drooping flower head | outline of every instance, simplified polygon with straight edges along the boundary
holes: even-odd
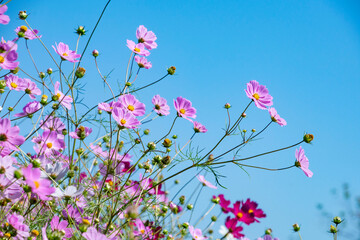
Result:
[[[208,238],[204,236],[203,235],[201,229],[196,229],[192,226],[189,226],[189,232],[191,235],[193,239],[200,240],[204,240]]]
[[[179,117],[182,117],[189,120],[189,118],[196,118],[196,110],[192,105],[191,101],[188,100],[180,96],[175,100],[174,101],[174,106],[176,110]]]
[[[154,104],[154,110],[158,115],[163,116],[169,115],[170,111],[169,113],[170,108],[167,104],[167,102],[165,98],[163,98],[159,95],[155,95],[152,99],[152,103]]]
[[[5,156],[1,154],[5,149],[9,149],[11,150],[18,151],[17,147],[15,146],[21,145],[25,142],[25,138],[23,136],[19,135],[20,130],[18,126],[11,127],[11,123],[9,119],[5,118],[4,119],[0,119],[0,146],[1,156]]]
[[[135,60],[139,67],[140,68],[150,69],[152,67],[152,63],[145,58],[146,57],[141,57],[137,55],[135,56]]]
[[[134,129],[138,127],[141,123],[135,118],[133,114],[126,110],[121,108],[115,108],[114,110],[113,108],[112,115],[113,117],[119,125],[119,126],[131,129]]]
[[[38,195],[41,200],[46,200],[50,199],[46,196],[50,195],[55,192],[55,188],[51,187],[51,181],[47,179],[42,179],[41,176],[41,170],[37,168],[33,168],[32,164],[31,164],[21,170],[25,178],[25,181],[27,185],[31,188],[31,192]]]
[[[269,93],[267,89],[264,85],[260,85],[256,80],[253,80],[248,83],[247,84],[247,88],[245,91],[248,97],[253,100],[256,106],[261,109],[266,109],[267,106],[272,106],[273,104],[272,100],[273,98]]]
[[[69,96],[65,96],[59,89],[60,85],[61,84],[57,81],[54,86],[55,88],[54,90],[57,101],[59,101],[61,105],[68,109],[69,110],[71,110],[71,104],[73,101],[73,99]]]
[[[128,40],[127,41],[127,47],[136,54],[143,56],[149,56],[150,54],[150,52],[149,51],[145,49],[145,45],[142,43],[138,43],[137,45],[134,41]]]
[[[38,36],[39,31],[35,29],[33,29],[33,31],[25,26],[20,26],[15,29],[15,31],[19,37],[23,37],[28,40],[33,40],[37,38],[41,38],[43,36],[39,35]]]
[[[78,54],[74,51],[70,50],[68,45],[61,42],[59,44],[55,43],[56,45],[56,49],[55,46],[52,46],[56,53],[60,56],[62,60],[66,60],[70,62],[78,62],[80,61],[75,58],[80,58],[81,56],[81,54]]]
[[[204,176],[199,174],[199,175],[196,176],[199,181],[204,185],[202,186],[207,186],[214,189],[216,189],[218,188],[211,183],[204,179],[206,178]]]
[[[269,113],[271,117],[272,121],[277,123],[281,126],[286,126],[287,124],[287,122],[282,118],[280,116],[275,109],[276,108],[269,108]]]
[[[10,20],[9,16],[4,14],[8,9],[7,5],[2,5],[4,6],[0,6],[0,24],[4,24],[5,25],[9,23],[10,21]]]
[[[92,129],[90,128],[81,126],[77,128],[76,128],[74,132],[70,132],[69,134],[72,138],[84,140],[86,136],[87,137],[90,133],[91,135]]]
[[[148,50],[151,50],[157,48],[157,43],[155,42],[157,38],[155,34],[151,31],[148,31],[147,28],[142,25],[140,25],[137,30],[136,32],[136,36],[138,40],[139,43],[143,43]]]
[[[16,117],[23,117],[25,116],[32,117],[32,114],[36,112],[41,108],[41,104],[39,102],[35,101],[27,103],[23,109],[23,112],[13,115]]]
[[[299,150],[296,149],[295,155],[296,159],[295,166],[301,168],[301,169],[305,174],[307,177],[311,177],[313,176],[313,172],[310,170],[309,169],[309,161],[307,157],[305,155],[303,148],[300,146]]]
[[[193,127],[194,131],[197,133],[206,133],[207,131],[206,127],[200,123],[199,122],[193,121],[194,126]]]
[[[142,103],[136,99],[136,97],[130,94],[124,94],[126,95],[121,95],[118,100],[119,103],[122,108],[128,111],[135,116],[141,116],[145,114],[145,104]]]

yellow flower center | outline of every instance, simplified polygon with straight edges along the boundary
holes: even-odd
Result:
[[[126,120],[125,119],[121,119],[120,123],[123,125],[126,124]]]
[[[85,219],[82,219],[83,224],[87,225],[91,225],[90,224],[89,220]]]
[[[49,148],[52,148],[52,144],[53,143],[49,142],[47,144],[46,142],[46,146]]]
[[[6,233],[3,235],[7,238],[10,238],[11,237],[10,233]]]
[[[250,214],[254,212],[252,209],[249,209],[248,212]]]
[[[98,189],[98,186],[96,185],[93,186],[94,189]]]
[[[145,233],[145,230],[143,229],[139,231],[143,234]]]
[[[113,182],[111,180],[107,183],[111,186],[113,186]]]
[[[180,109],[180,113],[183,114],[185,114],[186,110],[185,112],[185,109]]]
[[[136,47],[137,48],[134,48],[135,53],[136,52],[140,52],[140,49]]]
[[[131,111],[135,111],[133,110],[135,109],[133,105],[128,105],[127,109]]]
[[[4,63],[5,60],[4,57],[0,56],[0,63]]]
[[[13,82],[10,84],[12,88],[17,88],[17,84]]]
[[[253,97],[257,100],[259,100],[260,97],[258,93],[254,93],[256,94],[253,94]]]
[[[68,56],[68,54],[66,52],[61,55],[65,56]]]
[[[238,218],[242,218],[243,217],[243,213],[239,212],[238,211],[237,216]]]
[[[34,182],[36,189],[39,188],[40,184],[38,181],[34,181]]]
[[[60,95],[62,94],[58,93],[55,95],[59,98],[62,96]]]
[[[31,234],[36,237],[40,234],[39,233],[38,231],[34,229],[34,230],[31,231]]]
[[[25,26],[21,26],[20,28],[20,32],[21,31],[25,33],[26,32],[28,28]]]

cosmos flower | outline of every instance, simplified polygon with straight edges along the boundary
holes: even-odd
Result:
[[[9,23],[10,21],[10,20],[9,16],[4,14],[8,9],[7,5],[2,5],[4,6],[0,6],[0,24],[4,24],[5,25]]]
[[[217,189],[217,187],[210,183],[211,182],[206,181],[204,176],[199,174],[199,175],[196,176],[198,180],[202,183],[203,183],[204,186],[207,186],[214,189]]]
[[[2,174],[6,176],[9,180],[12,180],[14,175],[14,171],[17,169],[13,166],[13,163],[16,163],[16,159],[14,157],[10,156],[3,156],[5,157],[0,157],[0,175]]]
[[[169,113],[170,108],[167,104],[167,102],[165,98],[163,98],[159,95],[155,95],[152,99],[152,103],[154,104],[154,110],[158,115],[163,116],[169,115],[170,111]]]
[[[222,211],[225,213],[227,213],[232,209],[228,206],[232,203],[230,202],[232,201],[228,200],[225,199],[223,194],[221,194],[218,196],[220,200],[219,204],[222,209]],[[216,198],[214,195],[213,198]]]
[[[277,123],[281,126],[286,126],[287,124],[287,122],[282,118],[280,116],[275,109],[276,108],[269,108],[269,110],[268,110],[271,117],[272,121]]]
[[[48,157],[52,155],[57,154],[62,151],[65,147],[65,143],[63,139],[64,138],[59,138],[57,133],[55,131],[45,130],[41,136],[32,140],[34,142],[38,144],[34,146],[35,151],[39,154],[45,154],[45,156],[49,156]]]
[[[2,119],[0,117],[0,151],[4,151],[2,150],[7,149],[18,151],[17,147],[15,146],[21,145],[25,142],[25,138],[24,137],[19,135],[20,130],[18,126],[11,127],[11,123],[9,119],[6,118]]]
[[[17,44],[11,41],[6,42],[2,39],[1,43],[0,44],[0,68],[9,70],[13,70],[17,68],[19,64],[19,62],[16,62],[18,55],[16,51],[17,49]]]
[[[84,139],[90,134],[92,133],[92,129],[87,127],[79,126],[81,127],[76,128],[74,132],[70,132],[69,134],[72,138],[79,139],[83,140]]]
[[[32,114],[36,112],[40,109],[41,109],[41,104],[39,102],[35,101],[34,101],[26,104],[23,109],[23,112],[13,115],[16,117],[23,117],[25,116],[32,117]]]
[[[138,40],[139,43],[143,43],[148,50],[151,50],[157,48],[157,43],[155,42],[157,38],[155,34],[151,31],[148,31],[147,28],[142,25],[140,25],[137,30],[136,32],[136,36]]]
[[[78,189],[76,186],[67,186],[65,190],[63,192],[61,189],[57,188],[56,189],[52,196],[60,198],[64,198],[63,197],[66,199],[74,198],[82,194],[84,190],[84,187],[81,186],[80,185]]]
[[[60,83],[57,81],[54,86],[54,89],[55,95],[60,104],[69,110],[71,110],[71,104],[73,101],[73,99],[69,96],[65,96],[59,89]]]
[[[114,110],[113,108],[112,115],[114,119],[115,119],[119,126],[131,129],[134,129],[138,127],[141,123],[136,119],[132,113],[121,108],[115,108]]]
[[[247,199],[246,202],[240,201],[236,201],[238,202],[234,203],[233,207],[230,211],[237,217],[238,221],[244,222],[245,224],[249,225],[254,222],[259,222],[258,218],[262,218],[266,217],[262,210],[257,208],[258,204],[254,201],[250,201],[250,199]]]
[[[137,55],[135,56],[135,60],[139,67],[140,68],[150,69],[152,67],[152,63],[145,58],[146,57],[141,57]]]
[[[60,232],[61,231],[65,232],[64,238],[71,238],[72,236],[72,230],[71,228],[67,228],[68,224],[69,223],[65,220],[60,221],[60,218],[58,216],[54,216],[51,221],[50,224],[52,231],[56,231]]]
[[[128,111],[135,116],[141,116],[145,114],[145,104],[142,103],[136,99],[136,97],[130,94],[124,94],[126,95],[121,95],[118,100],[119,103],[122,108]]]
[[[206,127],[200,123],[199,122],[193,121],[194,126],[193,127],[194,131],[197,133],[206,133],[207,131]]]
[[[75,59],[81,57],[81,54],[77,54],[76,52],[69,49],[69,46],[61,42],[57,45],[55,42],[56,47],[55,49],[55,46],[52,46],[56,53],[60,56],[62,60],[66,60],[70,62],[79,62],[79,60]]]
[[[29,94],[29,96],[31,99],[35,99],[36,98],[35,95],[41,95],[41,91],[34,82],[33,82],[29,79],[24,78],[23,81],[22,87],[25,91],[26,94]]]
[[[25,90],[24,85],[24,80],[20,78],[16,75],[14,75],[10,74],[10,75],[5,76],[5,81],[7,86],[10,90],[21,91]]]
[[[26,167],[22,169],[23,176],[25,177],[25,182],[30,188],[31,186],[31,192],[38,195],[41,200],[46,200],[50,199],[46,196],[50,195],[55,192],[55,188],[51,187],[51,181],[47,179],[42,179],[41,176],[41,170],[38,168],[33,168],[32,164],[31,164]]]
[[[26,239],[30,236],[29,231],[30,230],[28,226],[25,224],[24,223],[24,217],[15,213],[13,213],[7,217],[7,223],[12,226],[15,230],[16,231],[16,235],[14,239]]]
[[[196,118],[196,110],[192,105],[191,101],[188,100],[180,96],[175,100],[174,101],[174,106],[176,110],[179,117],[182,117],[188,120],[191,120],[188,118]]]
[[[110,114],[115,107],[120,107],[120,103],[119,102],[115,102],[113,101],[109,103],[103,102],[98,104],[98,110],[102,110],[108,112]]]
[[[143,56],[149,56],[150,54],[150,52],[149,51],[145,49],[145,45],[142,43],[138,43],[137,45],[134,41],[128,40],[127,41],[127,47],[136,54]]]
[[[236,239],[239,239],[241,237],[245,237],[243,236],[245,235],[240,232],[244,229],[243,228],[242,226],[236,226],[238,222],[239,221],[235,218],[231,218],[228,216],[225,223],[226,228],[227,228]]]
[[[22,34],[25,39],[29,40],[33,40],[37,38],[41,38],[43,36],[39,35],[38,36],[39,31],[35,29],[33,29],[33,32],[30,28],[29,30],[26,26],[20,26],[22,27],[17,27],[15,30],[15,31],[19,36],[19,31],[21,35]]]
[[[85,233],[82,233],[82,235],[85,239],[90,240],[108,240],[111,238],[107,238],[106,235],[103,234],[98,232],[95,227],[89,227]]]
[[[310,170],[309,169],[309,161],[307,157],[305,155],[303,148],[300,146],[299,150],[296,149],[295,155],[296,159],[295,166],[301,168],[301,169],[305,174],[307,177],[311,177],[313,176],[313,172]]]
[[[208,238],[206,237],[204,237],[202,233],[201,229],[196,229],[192,226],[189,226],[189,232],[191,235],[193,239],[200,240],[204,240]]]
[[[64,165],[66,164],[61,163],[57,161],[58,162],[53,163],[49,163],[45,165],[44,170],[46,172],[41,172],[41,177],[44,178],[48,178],[49,176],[53,179],[57,181],[61,179],[65,176],[69,169],[69,168]]]
[[[62,119],[52,116],[45,116],[44,121],[42,120],[40,123],[42,129],[47,130],[54,131],[58,133],[56,134],[62,135],[62,131],[66,128],[64,123],[60,120]],[[44,123],[45,119],[47,121]]]
[[[234,238],[233,234],[229,232],[229,230],[226,226],[222,225],[221,224],[219,231],[219,232],[222,236],[226,236],[227,237],[222,237],[226,240],[236,240],[236,238]]]
[[[272,106],[273,104],[272,100],[273,98],[269,93],[267,89],[264,85],[260,85],[256,80],[253,80],[248,83],[247,84],[247,88],[245,91],[247,96],[254,101],[256,106],[261,109],[266,109],[267,106]]]

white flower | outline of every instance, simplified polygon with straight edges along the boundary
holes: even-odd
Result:
[[[225,236],[227,234],[229,230],[223,225],[221,227],[220,225],[219,233],[223,236]],[[225,238],[227,240],[236,240],[230,232]]]

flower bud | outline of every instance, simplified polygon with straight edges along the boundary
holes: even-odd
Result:
[[[342,219],[338,216],[337,216],[333,218],[333,223],[335,223],[337,225],[341,223],[342,221]]]
[[[163,206],[161,210],[166,213],[168,210],[169,209],[168,206]]]
[[[173,139],[177,139],[178,136],[177,135],[173,135],[172,137]]]
[[[300,231],[300,226],[296,223],[297,224],[293,224],[293,228],[294,232],[296,232]]]
[[[192,204],[188,204],[187,207],[188,210],[192,210],[193,209],[193,205]]]
[[[304,142],[309,143],[314,139],[314,138],[313,134],[305,134],[303,138]]]
[[[85,35],[86,32],[84,27],[83,26],[79,26],[76,30],[76,33],[81,36]]]
[[[148,149],[151,150],[155,150],[156,146],[157,145],[153,142],[149,142],[147,145]]]
[[[68,133],[67,129],[63,129],[62,131],[62,135],[64,135],[64,136],[68,134]]]
[[[28,15],[27,15],[26,11],[20,11],[18,15],[21,20],[25,20],[26,19]]]
[[[168,165],[171,163],[171,157],[170,156],[167,156],[163,157],[161,161],[163,163],[161,164]]]
[[[17,68],[10,70],[11,73],[16,74],[19,72],[20,68],[19,67],[15,67]]]
[[[270,235],[272,233],[272,229],[270,228],[269,228],[265,230],[265,234],[268,235]]]
[[[127,82],[124,84],[128,87],[130,87],[132,85],[131,82]]]
[[[181,226],[186,229],[189,227],[189,223],[188,222],[184,222]]]
[[[211,201],[212,202],[216,204],[219,204],[220,200],[220,198],[218,197],[214,197],[216,198],[212,198]]]
[[[5,80],[0,80],[0,89],[4,89],[6,87],[6,83]]]
[[[44,76],[46,76],[44,72],[40,72],[39,75],[39,77],[42,79],[46,77]]]
[[[82,78],[85,74],[86,70],[82,67],[78,67],[75,73],[75,76],[78,78]]]
[[[170,75],[174,75],[176,70],[176,67],[172,66],[171,67],[167,69],[168,74]]]
[[[331,225],[330,228],[330,233],[333,233],[334,234],[338,232],[337,228],[335,226]]]
[[[96,49],[92,51],[92,55],[95,57],[98,57],[99,55],[98,49],[97,51]]]
[[[73,170],[70,170],[69,172],[68,170],[67,177],[71,178],[75,176],[75,174]]]
[[[244,112],[240,115],[244,118],[247,116],[245,112]]]
[[[231,108],[231,105],[228,103],[227,102],[224,106],[225,109],[227,109]]]
[[[48,68],[47,70],[47,74],[51,75],[53,72],[52,68]]]
[[[84,153],[84,149],[83,148],[79,148],[74,151],[79,155],[80,155]]]
[[[217,221],[217,217],[216,216],[212,216],[211,219],[213,222]]]
[[[180,196],[179,200],[180,204],[184,204],[185,202],[186,197],[183,195],[181,196]]]
[[[145,129],[144,132],[145,135],[147,135],[151,132],[150,131],[149,129]]]
[[[175,184],[179,184],[180,182],[180,180],[175,180],[174,182]]]
[[[139,163],[138,166],[139,169],[143,169],[144,167],[145,166],[141,163]]]
[[[163,234],[166,234],[164,235],[168,234],[168,230],[164,229],[163,232]]]
[[[167,148],[171,147],[172,143],[173,142],[169,139],[168,138],[164,139],[164,140],[162,144],[163,146]]]
[[[15,179],[19,179],[22,178],[22,174],[19,170],[15,170],[14,173],[14,177]]]
[[[241,131],[244,133],[246,133],[248,131],[245,129]]]
[[[13,107],[8,107],[8,111],[10,112],[14,110]]]

